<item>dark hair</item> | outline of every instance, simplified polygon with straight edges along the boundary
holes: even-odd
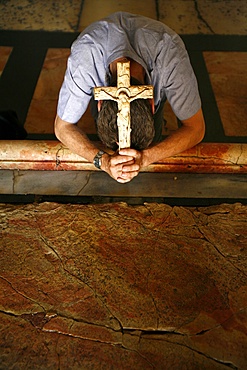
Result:
[[[149,101],[145,99],[136,99],[130,103],[131,125],[131,148],[142,150],[148,147],[151,143],[154,137],[154,120]],[[110,100],[106,100],[102,102],[101,110],[98,114],[97,124],[98,136],[105,145],[115,151],[118,147],[116,143],[119,141],[118,138],[117,115],[118,111],[117,102]],[[131,85],[141,85],[141,83],[131,77]]]

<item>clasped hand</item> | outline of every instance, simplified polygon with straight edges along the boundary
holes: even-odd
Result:
[[[106,160],[104,162],[104,166],[103,168],[109,175],[120,183],[126,183],[130,181],[137,176],[140,170],[142,163],[142,152],[133,149],[127,148],[129,149],[122,149],[118,152],[111,156],[107,156]]]

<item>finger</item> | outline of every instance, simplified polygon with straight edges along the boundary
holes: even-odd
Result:
[[[129,179],[129,182],[131,180],[138,175],[139,172],[135,171],[137,172],[133,172],[129,173],[131,172],[126,173],[122,173],[121,178],[126,180]]]
[[[126,178],[121,177],[117,179],[118,182],[123,183],[127,183],[131,181],[133,181],[133,180],[135,177],[136,176],[129,178],[124,179]]]
[[[124,179],[128,179],[130,180],[137,176],[139,173],[139,171],[133,171],[131,172],[122,172],[120,177]]]
[[[126,183],[131,181],[131,179],[125,179],[121,177],[118,177],[117,180],[117,182],[122,183]]]
[[[122,172],[135,172],[140,170],[140,168],[139,164],[135,163],[131,164],[126,164],[122,166]]]
[[[127,164],[127,163],[129,164],[134,163],[134,158],[129,156],[122,156],[118,155],[120,156],[115,156],[111,158],[111,164],[115,166],[119,164],[121,165],[123,164]]]
[[[121,149],[119,152],[120,155],[122,156],[126,156],[126,155],[130,156],[135,157],[138,155],[138,151],[134,149],[130,148],[125,148],[127,149]]]

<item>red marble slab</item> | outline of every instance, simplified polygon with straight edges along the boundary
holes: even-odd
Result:
[[[73,153],[58,141],[39,141],[26,140],[22,141],[0,141],[0,169],[41,170],[96,170],[93,165],[83,158]],[[165,159],[149,166],[142,171],[146,172],[166,172],[223,173],[247,173],[247,144],[201,143],[193,148],[184,152],[179,155]]]
[[[246,275],[247,207],[239,203],[208,207],[171,207],[165,204],[147,203],[141,206],[129,206],[124,203],[93,205],[78,205],[51,203],[19,205],[0,204],[2,235],[0,242],[0,314],[1,320],[0,341],[1,345],[0,362],[2,369],[103,369],[181,369],[185,368],[194,369],[244,369],[247,361],[246,323],[247,281]]]

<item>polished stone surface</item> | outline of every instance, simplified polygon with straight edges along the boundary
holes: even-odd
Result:
[[[56,115],[57,101],[60,88],[62,84],[68,57],[70,53],[70,49],[49,49],[47,52],[43,67],[39,77],[29,109],[25,124],[25,128],[28,133],[54,133],[54,120]]]
[[[92,163],[73,153],[67,148],[57,141],[48,141],[27,140],[23,141],[0,141],[0,194],[12,196],[23,194],[60,196],[109,197],[123,197],[133,200],[134,197],[178,198],[223,199],[247,199],[247,144],[222,144],[202,143],[191,149],[173,157],[166,158],[143,169],[137,178],[126,184],[119,184],[105,173],[96,169]]]
[[[246,1],[242,0],[206,0],[208,1],[202,0],[170,0],[166,1],[158,1],[159,20],[167,24],[179,34],[222,34],[229,35],[234,34],[245,35],[247,31],[247,6]]]
[[[246,122],[247,112],[247,76],[246,72],[247,64],[247,52],[204,52],[204,57],[207,68],[216,99],[221,118],[225,133],[228,136],[247,136],[247,126]]]
[[[42,70],[40,74],[28,112],[25,124],[25,128],[29,134],[41,134],[43,133],[48,134],[54,133],[54,120],[56,115],[57,101],[60,88],[62,84],[66,67],[68,57],[70,53],[70,49],[48,49],[43,66]],[[78,124],[87,134],[96,134],[95,124],[89,108],[88,108],[86,113],[80,120]]]
[[[101,0],[85,0],[83,10],[80,21],[79,30],[82,30],[90,24],[95,21],[107,16],[112,13],[119,11],[124,11],[129,12],[135,14],[139,14],[150,17],[157,20],[156,7],[155,1],[145,1],[145,7],[142,0],[137,0],[133,1],[129,0],[125,1],[120,1],[110,0],[102,2]],[[94,11],[91,10],[94,9]]]
[[[161,173],[142,172],[130,182],[121,185],[104,172],[84,169],[83,171],[61,171],[55,172],[52,170],[44,171],[24,170],[0,170],[0,198],[2,198],[2,194],[10,196],[17,202],[19,195],[32,195],[37,198],[40,196],[61,197],[75,197],[75,202],[81,197],[96,199],[98,198],[105,202],[105,198],[114,199],[127,199],[132,205],[134,199],[156,199],[167,202],[171,199],[177,199],[177,204],[183,203],[185,199],[189,199],[193,200],[192,204],[201,204],[204,199],[207,205],[213,199],[216,203],[231,199],[247,202],[247,174],[219,174],[179,173],[175,172]],[[137,205],[141,202],[138,200]]]
[[[63,31],[70,32],[77,31],[81,8],[83,1],[81,0],[50,0],[46,1],[26,0],[6,0],[0,2],[0,13],[5,15],[0,17],[0,29],[13,30],[34,30]]]
[[[14,205],[2,204],[0,208],[2,228],[0,263],[1,279],[0,299],[1,311],[1,369],[109,369],[227,369],[246,369],[247,351],[246,323],[247,281],[246,249],[247,207],[239,204],[217,206],[201,208],[172,207],[162,204],[151,203],[135,207],[122,203],[98,205],[61,205],[54,202],[29,205]]]
[[[116,11],[126,11],[144,15],[161,21],[167,24],[177,32],[183,34],[234,34],[245,35],[247,31],[247,8],[246,1],[242,0],[206,0],[160,0],[156,1],[150,0],[146,0],[145,3],[141,0],[128,0],[122,1],[108,0],[104,1],[98,0],[51,0],[43,2],[20,0],[8,0],[0,2],[0,13],[6,15],[0,18],[0,29],[31,30],[65,31],[68,32],[79,31],[85,28],[89,24],[107,15]]]
[[[5,170],[11,169],[16,170],[53,170],[57,171],[90,170],[99,172],[92,163],[89,162],[84,158],[74,153],[57,140],[50,140],[46,141],[42,140],[4,140],[0,142],[0,169]],[[174,156],[168,158],[164,158],[159,161],[149,165],[141,170],[144,172],[168,172],[191,173],[222,173],[247,174],[247,144],[200,143],[192,148]],[[99,149],[107,150],[111,153],[108,149],[104,148],[100,142],[95,142]]]

